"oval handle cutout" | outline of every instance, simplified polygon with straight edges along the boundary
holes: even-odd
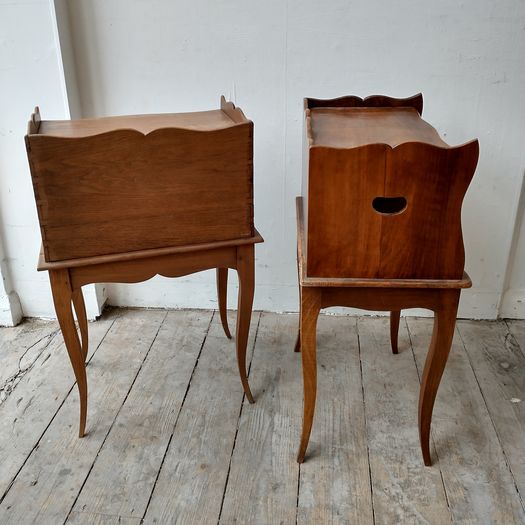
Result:
[[[401,213],[406,209],[407,205],[407,201],[405,197],[375,197],[372,202],[372,206],[375,211],[381,214],[388,215],[393,215]]]

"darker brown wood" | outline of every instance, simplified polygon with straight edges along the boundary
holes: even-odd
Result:
[[[222,97],[221,110],[188,114],[126,116],[76,121],[40,121],[38,109],[30,120],[26,142],[43,240],[38,269],[49,271],[56,312],[78,385],[80,397],[80,437],[85,433],[87,410],[87,382],[85,364],[88,348],[88,325],[81,287],[91,283],[123,282],[132,283],[144,281],[156,275],[177,277],[216,267],[219,310],[226,336],[230,337],[226,316],[227,280],[228,268],[236,269],[239,275],[239,301],[236,344],[239,370],[246,397],[253,402],[246,371],[246,352],[254,289],[254,244],[264,241],[253,225],[252,147],[253,125],[241,111]],[[75,327],[72,304],[76,312],[82,343]]]
[[[380,95],[375,95],[369,96],[363,99],[359,97],[350,95],[331,99],[325,99],[305,98],[305,108],[312,109],[322,107],[381,107],[407,107],[414,108],[421,116],[423,108],[423,95],[420,93],[411,97],[405,98],[396,98]]]
[[[228,268],[216,268],[216,275],[217,291],[219,312],[222,326],[224,331],[227,338],[231,339],[232,337],[228,326],[227,311],[227,294],[228,272]]]
[[[303,218],[303,198],[297,198],[298,248],[298,265],[301,302],[300,313],[300,340],[294,349],[302,352],[304,387],[303,428],[297,461],[304,461],[315,409],[316,377],[316,353],[315,328],[320,308],[343,306],[372,310],[389,311],[391,316],[390,334],[393,354],[398,352],[398,334],[401,309],[426,308],[436,313],[434,331],[421,385],[419,411],[419,429],[422,453],[426,466],[431,464],[429,441],[433,405],[450,349],[461,288],[471,286],[470,278],[464,272],[464,252],[461,228],[461,204],[477,165],[478,145],[476,140],[459,147],[449,147],[431,126],[424,122],[415,110],[391,102],[387,97],[375,97],[368,105],[355,96],[329,101],[305,100],[305,171],[303,181],[304,214]]]
[[[398,354],[398,337],[400,318],[400,311],[399,310],[395,311],[391,311],[390,316],[390,333],[392,353],[394,354]]]

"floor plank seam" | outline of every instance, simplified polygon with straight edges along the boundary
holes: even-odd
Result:
[[[143,523],[146,516],[162,470],[166,458],[169,451],[176,428],[181,414],[196,370],[212,324],[216,314],[216,310],[213,310],[204,336],[193,368],[176,418],[165,450],[158,470],[147,502],[140,522]]]
[[[503,321],[507,329],[508,333],[514,340],[517,346],[520,350],[523,355],[525,356],[525,347],[522,347],[512,332],[507,319],[504,319]]]
[[[366,407],[365,398],[364,379],[361,355],[361,345],[359,331],[359,317],[356,315],[355,322],[355,326],[357,338],[358,351],[361,386],[361,392],[363,408],[364,426],[367,455],[369,478],[369,482],[372,507],[372,516],[373,524],[375,525],[376,519],[374,505],[374,495],[370,457],[370,451],[368,431],[367,411]]]
[[[97,459],[121,411],[126,402],[131,391],[149,354],[166,319],[169,311],[167,311],[155,334],[151,343],[148,348],[127,392],[123,401],[116,413],[114,418],[110,425],[94,458],[82,483],[70,509],[63,523],[65,525],[67,522],[89,477]]]
[[[18,361],[18,370],[4,381],[3,385],[0,388],[0,406],[5,402],[14,391],[18,384],[23,378],[36,364],[39,359],[49,346],[60,330],[58,329],[48,334],[29,346],[19,358]],[[29,365],[24,368],[21,365],[23,359],[29,351],[46,338],[48,338],[48,341],[35,358]]]
[[[9,483],[6,489],[0,498],[0,506],[5,499],[20,473],[33,453],[38,447],[44,436],[64,404],[75,387],[77,381],[75,381],[67,392],[55,411],[52,415],[50,420],[38,438],[35,444],[27,455],[26,457],[12,479]],[[106,336],[112,327],[116,320],[116,318],[110,325],[86,364],[89,364],[100,347]]]
[[[496,425],[494,421],[484,393],[477,375],[472,364],[472,361],[461,333],[459,326],[457,328],[462,346],[462,348],[466,355],[474,377],[482,398],[498,442],[500,446],[506,465],[511,477],[515,489],[522,508],[525,513],[525,502],[517,484],[516,479],[502,442]]]
[[[437,450],[436,444],[434,438],[432,429],[431,427],[430,437],[432,446],[432,450],[436,456],[436,460],[434,466],[439,469],[440,477],[443,488],[445,499],[449,513],[450,522],[453,523],[452,510],[447,490],[445,481],[441,467],[439,464],[439,456]],[[421,374],[418,365],[414,350],[410,328],[407,321],[407,319],[405,316],[405,324],[408,336],[412,358],[413,358],[416,371],[418,378],[419,385],[421,385]]]
[[[235,450],[239,428],[239,426],[243,410],[245,400],[246,396],[243,392],[243,395],[237,420],[237,425],[227,471],[221,502],[219,513],[217,521],[217,525],[219,525],[222,515],[226,493],[228,485],[231,468],[232,460]],[[250,361],[248,367],[247,376],[250,377],[251,368],[254,356],[258,333],[262,314],[260,312],[259,315],[253,342]]]

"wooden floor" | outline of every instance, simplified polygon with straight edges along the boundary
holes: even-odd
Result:
[[[406,318],[400,326],[400,355],[391,355],[387,318],[320,316],[318,338],[319,362],[319,397],[307,461],[299,467],[295,460],[301,422],[302,392],[300,355],[293,352],[298,316],[254,313],[249,346],[250,378],[256,404],[246,403],[237,374],[233,341],[225,338],[216,312],[206,311],[114,310],[90,327],[88,436],[77,439],[78,395],[57,323],[31,320],[15,328],[0,329],[0,524],[123,523],[268,524],[397,523],[525,523],[525,321],[491,322],[460,321],[435,408],[432,432],[434,467],[423,467],[418,441],[416,408],[420,377],[432,326],[431,319]]]

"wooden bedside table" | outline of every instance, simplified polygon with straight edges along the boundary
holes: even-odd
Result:
[[[332,306],[344,306],[391,312],[391,337],[393,353],[397,353],[397,337],[401,309],[420,307],[435,311],[434,331],[422,378],[419,406],[419,429],[421,446],[425,465],[431,465],[429,444],[432,409],[452,341],[461,288],[471,287],[471,280],[464,271],[464,251],[461,226],[461,205],[477,164],[479,147],[476,140],[457,147],[450,147],[441,139],[434,128],[421,119],[423,100],[421,94],[408,99],[395,99],[383,96],[375,96],[364,99],[352,96],[329,100],[305,99],[305,142],[303,182],[303,196],[297,198],[298,258],[300,297],[300,332],[295,351],[302,351],[304,387],[304,418],[298,461],[303,462],[310,435],[316,400],[316,324],[320,309]]]
[[[239,277],[239,289],[236,334],[237,361],[243,388],[249,401],[253,402],[247,378],[245,359],[254,290],[254,245],[263,241],[253,224],[253,123],[245,117],[242,111],[222,97],[220,110],[191,113],[127,116],[69,121],[41,121],[37,107],[29,123],[26,144],[42,236],[42,248],[38,268],[49,272],[56,312],[77,382],[80,396],[80,437],[85,433],[87,409],[87,383],[85,362],[88,346],[87,320],[81,286],[92,283],[118,282],[133,283],[149,279],[157,274],[169,277],[177,277],[212,268],[217,268],[217,285],[220,316],[226,335],[231,338],[226,319],[226,293],[228,268],[236,269]],[[72,304],[77,317],[81,336],[81,342],[75,326]]]

